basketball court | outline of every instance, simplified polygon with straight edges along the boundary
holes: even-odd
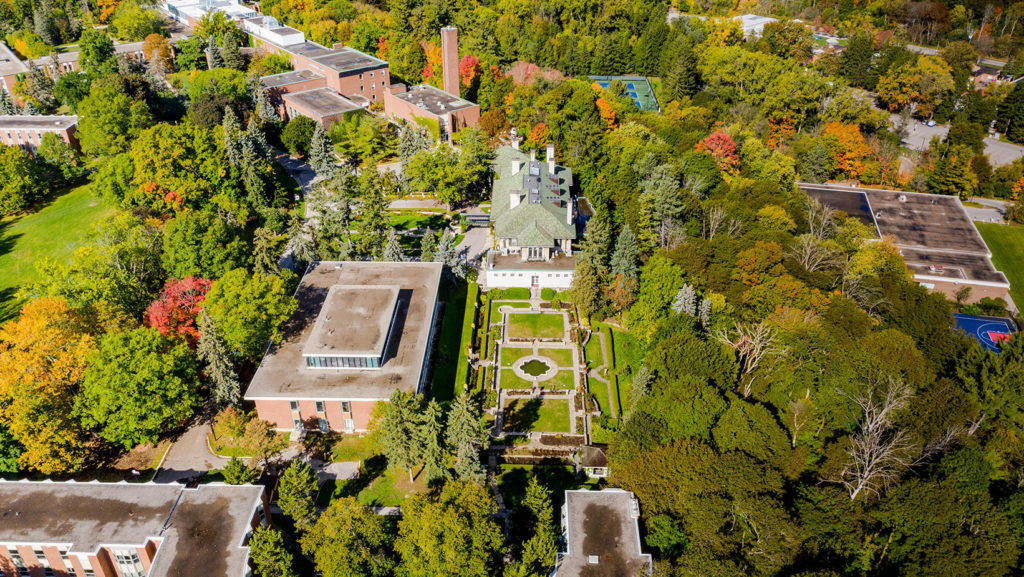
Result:
[[[954,314],[956,327],[979,342],[986,349],[995,352],[999,352],[999,343],[1008,341],[1017,328],[1009,318],[961,314]]]

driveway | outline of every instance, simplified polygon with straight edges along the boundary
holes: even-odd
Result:
[[[210,430],[210,419],[201,415],[193,420],[188,429],[176,438],[168,452],[163,463],[154,477],[154,482],[161,483],[168,483],[179,482],[198,475],[204,472],[222,468],[228,463],[228,459],[213,455],[209,450],[207,440]]]
[[[485,227],[472,227],[467,230],[462,240],[457,247],[458,254],[466,259],[471,265],[476,266],[474,260],[486,255],[492,244],[489,228]]]
[[[907,135],[903,142],[908,148],[918,151],[923,151],[927,149],[933,137],[945,138],[950,126],[940,124],[930,127],[915,119],[911,119],[907,126]],[[1007,165],[1024,156],[1024,147],[1018,145],[997,140],[987,136],[984,140],[984,149],[989,158],[991,165],[995,167]],[[891,115],[890,120],[895,127],[899,121],[899,115]]]
[[[975,197],[970,199],[970,202],[983,205],[983,208],[965,206],[965,209],[972,220],[979,221],[1005,224],[1006,205],[1009,204],[1005,201],[993,199]]]

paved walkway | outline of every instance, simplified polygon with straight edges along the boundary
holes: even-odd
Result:
[[[195,418],[187,430],[174,439],[162,465],[154,477],[154,482],[161,483],[171,483],[185,480],[211,470],[223,468],[230,460],[212,454],[209,450],[207,439],[210,432],[210,419],[201,415]]]
[[[447,205],[432,199],[399,199],[391,202],[388,208],[395,209],[440,209],[447,210]]]

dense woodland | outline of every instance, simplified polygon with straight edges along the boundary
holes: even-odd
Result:
[[[981,143],[991,124],[1013,141],[1024,141],[1024,86],[975,91],[967,78],[979,53],[1020,60],[1024,3],[760,2],[741,7],[782,18],[753,41],[727,20],[667,19],[663,2],[394,0],[385,3],[264,1],[261,9],[322,43],[343,42],[389,61],[395,81],[440,83],[439,27],[459,27],[463,94],[482,106],[481,126],[456,135],[457,148],[435,144],[428,131],[365,115],[323,130],[301,117],[282,126],[256,78],[290,68],[280,56],[242,57],[243,34],[222,18],[207,18],[171,59],[164,19],[130,1],[90,3],[0,0],[0,31],[22,56],[45,56],[65,42],[79,44],[81,73],[31,72],[15,89],[27,106],[0,99],[0,113],[74,112],[80,116],[81,154],[52,139],[33,157],[13,146],[0,149],[0,213],[30,212],[52,190],[88,182],[119,214],[95,227],[68,261],[40,261],[41,279],[18,292],[20,314],[0,327],[0,473],[70,477],[183,425],[202,406],[235,407],[220,417],[269,457],[280,447],[268,425],[244,416],[239,394],[268,342],[294,309],[296,275],[278,264],[286,247],[296,265],[319,259],[433,260],[447,264],[446,287],[474,278],[458,259],[451,231],[408,241],[388,221],[390,199],[425,190],[453,207],[486,199],[492,149],[517,132],[523,149],[541,152],[552,142],[596,212],[581,243],[571,300],[582,320],[620,323],[643,345],[624,416],[612,423],[610,484],[634,491],[641,501],[644,546],[655,554],[657,575],[867,576],[872,575],[1019,575],[1024,569],[1024,340],[1015,339],[996,355],[950,330],[954,310],[1003,313],[1001,300],[963,307],[915,284],[891,241],[870,242],[865,226],[809,200],[793,182],[854,181],[942,194],[987,195],[1015,200],[1024,183],[1024,162],[992,169]],[[302,551],[323,575],[548,575],[557,549],[556,509],[542,479],[533,476],[525,498],[514,506],[512,540],[491,516],[496,504],[481,477],[479,403],[465,395],[449,403],[398,397],[380,414],[379,441],[392,467],[429,469],[433,490],[408,500],[397,524],[344,497],[318,517],[312,507],[312,471],[297,463],[283,473],[278,498]],[[251,544],[259,575],[278,577],[308,570],[275,530],[260,531]],[[639,112],[620,83],[601,91],[587,74],[641,74],[653,77],[661,111]],[[951,122],[949,136],[918,155],[900,145],[901,125],[932,119]],[[274,159],[279,148],[306,158],[321,178],[311,195],[296,202],[297,189]],[[845,51],[812,59],[812,33],[787,17],[834,28],[850,37]],[[518,60],[560,72],[518,86],[506,71]],[[115,57],[113,40],[146,40],[147,64]],[[695,2],[677,8],[711,16],[737,9],[733,2]],[[905,48],[908,41],[939,45],[941,56],[922,56]],[[234,461],[228,480],[251,481],[255,472]],[[402,160],[402,174],[373,170],[377,161]],[[302,219],[305,204],[322,217]]]

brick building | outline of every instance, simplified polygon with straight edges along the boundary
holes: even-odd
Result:
[[[13,91],[15,83],[18,81],[18,76],[27,73],[29,70],[26,64],[20,60],[14,52],[0,41],[0,89],[8,93],[16,102],[21,102],[14,95]]]
[[[253,528],[267,523],[267,504],[263,486],[209,484],[190,489],[178,484],[152,484],[9,481],[0,480],[0,574],[9,577],[169,577],[202,575],[206,577],[244,577],[251,574],[246,544]]]
[[[254,403],[260,418],[271,422],[280,430],[328,430],[356,432],[366,431],[376,402],[387,401],[395,389],[413,393],[422,392],[437,315],[437,297],[442,268],[441,263],[397,262],[318,262],[310,265],[296,290],[298,309],[284,327],[281,343],[270,345],[243,398]]]
[[[463,128],[474,126],[479,122],[480,114],[479,105],[460,98],[460,90],[457,30],[451,26],[441,29],[442,69],[443,90],[427,84],[416,85],[408,88],[403,84],[392,85],[384,98],[385,113],[393,118],[403,120],[412,124],[423,124],[429,126],[441,140],[446,140]]]
[[[12,146],[18,146],[34,154],[41,143],[44,133],[54,133],[58,135],[66,142],[74,147],[78,148],[77,131],[78,116],[0,116],[0,143]]]

